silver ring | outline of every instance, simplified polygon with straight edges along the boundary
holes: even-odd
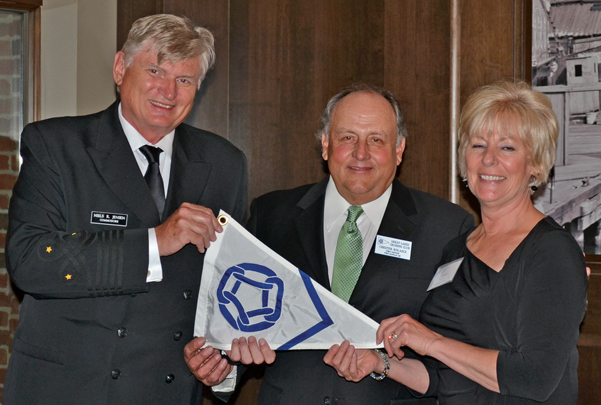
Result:
[[[390,333],[388,337],[389,339],[394,340],[398,338],[398,336],[394,331]]]

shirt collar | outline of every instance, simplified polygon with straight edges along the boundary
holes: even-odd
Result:
[[[171,158],[172,156],[173,145],[175,130],[164,136],[157,144],[153,145],[144,138],[123,116],[122,111],[121,103],[119,103],[118,110],[118,114],[121,125],[132,150],[133,151],[138,150],[141,146],[150,145],[161,148],[165,154]]]
[[[324,212],[324,225],[327,231],[346,213],[351,204],[346,201],[339,193],[331,176],[330,177],[326,189],[325,195]],[[392,191],[392,183],[379,198],[368,203],[361,205],[366,216],[372,224],[380,224],[384,215],[385,210],[388,204]]]

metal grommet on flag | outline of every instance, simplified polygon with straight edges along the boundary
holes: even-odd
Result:
[[[223,226],[227,224],[228,222],[228,217],[224,215],[220,215],[217,219],[219,223]]]

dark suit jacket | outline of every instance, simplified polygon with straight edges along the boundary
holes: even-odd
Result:
[[[148,254],[148,228],[157,226],[185,201],[205,206],[217,213],[221,208],[243,221],[247,199],[247,174],[244,154],[220,136],[182,124],[176,129],[165,217],[161,219],[119,122],[116,102],[109,109],[90,116],[53,119],[30,124],[23,130],[21,148],[23,164],[11,201],[7,248],[8,268],[12,281],[25,293],[4,390],[4,404],[177,404],[200,403],[201,386],[187,368],[183,359],[183,348],[193,337],[193,326],[203,258],[194,245],[188,245],[174,255],[162,257],[163,281],[147,284]],[[90,223],[93,211],[121,214],[127,218],[127,227]]]
[[[411,260],[403,260],[375,254],[372,247],[349,303],[376,321],[406,313],[417,318],[429,284],[446,243],[473,226],[473,217],[460,207],[432,195],[408,188],[395,179],[390,199],[377,234],[412,242]],[[276,361],[266,369],[258,401],[264,405],[289,404],[392,404],[435,403],[435,399],[416,400],[404,386],[388,379],[379,382],[367,377],[359,383],[348,382],[337,375],[336,371],[323,362],[325,351],[278,352]],[[330,289],[323,239],[323,213],[325,192],[328,178],[320,183],[289,190],[270,193],[253,201],[248,229],[263,242],[325,287]]]

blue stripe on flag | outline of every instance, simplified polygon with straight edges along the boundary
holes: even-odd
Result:
[[[292,339],[275,350],[289,350],[296,345],[302,342],[333,324],[333,322],[322,303],[317,292],[314,287],[311,278],[299,269],[299,272],[308,293],[318,313],[321,317],[322,321]]]

